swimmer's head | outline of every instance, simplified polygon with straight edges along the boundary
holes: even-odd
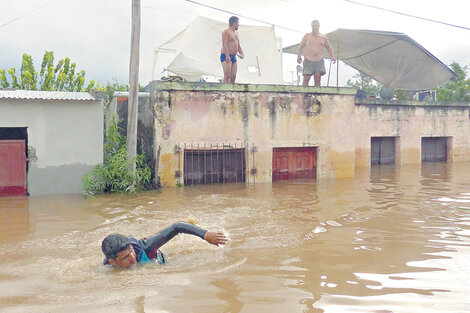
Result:
[[[111,265],[120,267],[127,268],[131,267],[137,263],[136,259],[136,255],[130,241],[126,236],[119,234],[111,234],[106,237],[102,242],[102,251],[108,259],[108,261]]]

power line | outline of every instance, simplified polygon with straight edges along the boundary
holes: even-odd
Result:
[[[52,0],[46,3],[41,6],[34,8],[31,10],[27,12],[22,15],[15,18],[1,25],[0,24],[0,28],[1,28],[7,25],[24,17],[36,11],[41,9],[46,6],[58,0]]]
[[[427,18],[409,14],[397,11],[387,9],[371,5],[366,4],[351,0],[343,0],[344,2],[348,2],[353,4],[365,6],[371,8],[388,12],[405,16],[409,17],[423,20],[448,26],[462,29],[466,30],[470,30],[470,28],[458,25],[448,23]],[[247,19],[274,26],[291,31],[301,33],[305,33],[298,30],[283,26],[271,23],[261,20],[246,16],[230,11],[222,9],[212,6],[208,5],[192,0],[184,0],[184,1],[205,7],[222,12],[239,16]],[[280,0],[289,3],[293,3],[287,0]]]
[[[198,5],[206,7],[211,9],[230,14],[235,15],[251,20],[261,23],[273,26],[295,32],[302,33],[302,34],[306,32],[303,32],[298,30],[283,26],[278,25],[261,20],[242,15],[237,13],[222,9],[212,6],[208,5],[192,0],[184,0],[184,1]]]
[[[343,0],[343,1],[372,8],[388,12],[405,16],[423,20],[436,23],[458,28],[466,30],[470,30],[470,28],[457,25],[439,21],[431,19],[413,15],[405,13],[387,9],[383,8],[358,2],[350,0]]]

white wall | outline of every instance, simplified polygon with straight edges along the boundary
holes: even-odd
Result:
[[[64,193],[78,193],[82,191],[82,177],[103,161],[103,107],[101,102],[97,101],[53,100],[34,100],[0,99],[0,127],[27,127],[28,137],[28,145],[36,150],[37,160],[31,160],[29,164],[28,179],[28,191],[30,195]]]

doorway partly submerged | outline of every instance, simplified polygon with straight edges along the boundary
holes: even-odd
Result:
[[[27,195],[27,127],[4,127],[0,129],[0,196],[23,196]]]
[[[273,148],[273,166],[272,181],[299,179],[316,179],[317,155],[317,147],[290,147],[288,148]]]

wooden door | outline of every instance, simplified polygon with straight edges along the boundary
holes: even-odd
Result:
[[[316,147],[301,147],[297,148],[273,148],[273,173],[272,180],[275,181],[280,180],[303,179],[312,179],[316,178]]]
[[[22,196],[27,195],[26,172],[26,165],[25,140],[0,140],[0,196]]]

